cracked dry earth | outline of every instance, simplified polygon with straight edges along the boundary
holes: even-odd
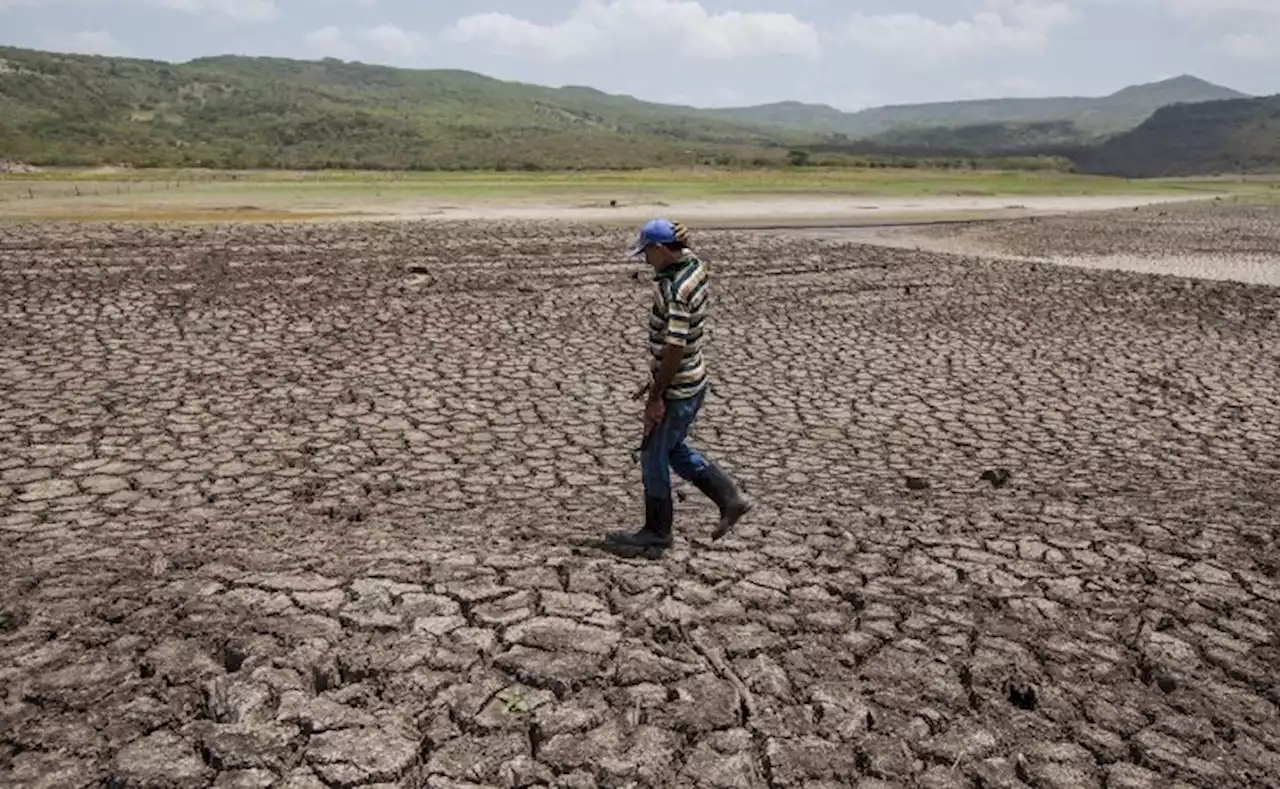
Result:
[[[0,241],[0,784],[9,787],[535,787],[866,787],[1260,787],[1280,785],[1280,513],[1279,290],[826,243],[699,235],[718,278],[712,362],[717,381],[694,440],[742,479],[760,505],[730,538],[711,544],[712,506],[682,486],[676,548],[660,559],[612,557],[595,546],[603,533],[639,525],[638,406],[628,397],[642,379],[646,287],[619,258],[623,234],[530,226],[383,225],[239,227],[9,226]]]

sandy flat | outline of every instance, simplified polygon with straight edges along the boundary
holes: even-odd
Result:
[[[514,221],[637,222],[656,215],[674,216],[686,221],[715,226],[820,226],[945,218],[952,215],[1011,218],[1079,211],[1097,211],[1205,199],[1204,195],[1167,195],[1045,196],[923,196],[919,197],[851,196],[773,196],[762,198],[722,198],[630,204],[611,207],[607,205],[542,202],[471,202],[459,205],[440,205],[438,201],[404,201],[373,207],[358,218],[379,221],[413,219],[480,221],[493,220]]]
[[[977,195],[951,194],[914,196],[791,194],[660,199],[655,198],[621,199],[611,206],[609,194],[541,195],[522,197],[400,195],[300,196],[168,192],[111,194],[109,190],[77,197],[0,201],[0,219],[42,220],[206,222],[457,221],[529,221],[632,225],[654,216],[672,216],[704,228],[853,227],[874,224],[962,219],[1010,219],[1085,211],[1101,211],[1212,198],[1213,194],[1051,195]]]
[[[810,228],[788,231],[793,235],[814,239],[850,241],[891,248],[1098,269],[1280,286],[1280,207],[1257,206],[1247,212],[1228,213],[1212,201],[1137,212],[1079,212],[1047,218],[1040,221],[1001,221],[936,224],[928,226]]]

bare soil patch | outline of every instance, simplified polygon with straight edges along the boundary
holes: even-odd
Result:
[[[373,185],[349,191],[295,192],[271,184],[220,192],[195,186],[94,183],[81,189],[73,184],[61,186],[54,197],[11,185],[11,199],[0,201],[0,219],[19,221],[126,221],[139,223],[298,222],[317,223],[343,221],[524,222],[614,224],[632,225],[659,214],[672,215],[704,227],[842,227],[897,221],[918,221],[945,218],[1014,218],[1080,211],[1095,211],[1206,199],[1202,194],[1074,195],[924,195],[909,197],[807,193],[749,197],[735,195],[662,199],[651,196],[616,199],[603,195],[548,192],[525,198],[464,195],[431,195],[391,189],[384,191]]]
[[[409,201],[367,206],[364,219],[379,221],[391,219],[430,219],[464,221],[532,221],[635,222],[663,212],[703,226],[797,226],[855,224],[951,216],[1018,217],[1051,213],[1112,209],[1205,199],[1205,195],[1093,195],[1071,196],[1022,195],[997,196],[956,194],[906,197],[827,195],[785,195],[761,197],[726,197],[629,204],[625,202],[613,207],[603,203],[564,203],[531,201],[515,203],[469,201],[455,206]]]
[[[810,236],[837,237],[885,246],[1028,261],[1040,261],[1080,267],[1274,285],[1280,285],[1280,205],[1236,205],[1226,201],[1200,201],[1189,204],[1167,204],[1116,211],[941,226],[819,232]]]
[[[635,448],[648,290],[621,256],[630,232],[584,226],[409,224],[171,226],[13,224],[0,239],[0,785],[27,787],[836,787],[1259,787],[1280,783],[1280,508],[1279,290],[1239,284],[1152,277],[839,243],[700,232],[695,238],[716,272],[712,394],[694,440],[741,478],[760,505],[728,540],[709,543],[716,513],[690,488],[677,505],[677,548],[659,560],[619,560],[592,547],[608,531],[637,526],[643,512]]]

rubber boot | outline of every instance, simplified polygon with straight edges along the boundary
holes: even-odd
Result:
[[[744,495],[730,476],[714,463],[708,463],[707,471],[700,478],[689,481],[716,504],[720,512],[720,520],[712,535],[713,540],[720,540],[736,525],[738,521],[754,507],[754,502]]]
[[[664,549],[672,547],[673,541],[672,531],[673,513],[673,501],[670,497],[664,498],[646,497],[645,502],[646,517],[644,527],[635,533],[616,533],[611,536],[611,542],[620,546],[639,549],[654,548]]]

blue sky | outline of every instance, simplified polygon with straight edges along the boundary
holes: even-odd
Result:
[[[478,0],[456,6],[431,0],[0,0],[0,44],[179,61],[210,54],[242,54],[308,58],[327,56],[414,68],[466,68],[502,78],[552,85],[581,84],[651,100],[718,106],[792,99],[828,103],[846,110],[880,104],[994,96],[1101,95],[1131,84],[1189,73],[1255,94],[1280,93],[1280,0],[745,0]]]

